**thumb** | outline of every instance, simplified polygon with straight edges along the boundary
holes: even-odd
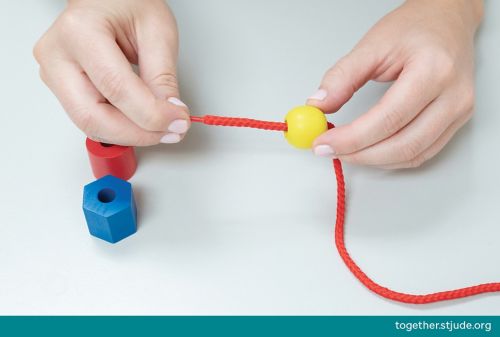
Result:
[[[338,111],[353,95],[356,91],[372,78],[378,64],[374,54],[356,48],[342,58],[332,67],[327,71],[322,80],[319,90],[307,99],[307,105],[312,105],[327,113],[332,113]]]

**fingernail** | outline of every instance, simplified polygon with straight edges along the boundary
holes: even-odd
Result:
[[[186,120],[180,119],[176,119],[178,120],[174,120],[168,127],[168,131],[179,134],[181,134],[185,133],[188,129],[188,123]]]
[[[172,144],[173,143],[177,143],[181,140],[181,136],[179,134],[175,133],[168,133],[162,137],[160,141],[162,143]]]
[[[186,107],[188,106],[179,99],[175,97],[171,97],[167,99],[167,101],[177,106]]]
[[[312,95],[308,97],[310,99],[317,100],[321,101],[325,99],[327,95],[327,91],[323,89],[320,89],[317,91]]]
[[[333,149],[328,145],[319,145],[315,147],[313,151],[315,155],[325,157],[334,157],[335,153]]]

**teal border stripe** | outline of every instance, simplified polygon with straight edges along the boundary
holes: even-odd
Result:
[[[423,317],[411,316],[357,316],[229,316],[224,317],[216,316],[64,316],[60,317],[50,316],[2,316],[0,320],[0,336],[84,336],[88,337],[101,336],[250,336],[330,336],[433,336],[437,335],[456,336],[500,336],[500,316],[427,316]],[[447,325],[454,330],[446,329]],[[395,327],[399,323],[399,329]]]

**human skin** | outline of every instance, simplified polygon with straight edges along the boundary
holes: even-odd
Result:
[[[38,42],[34,49],[34,55],[40,66],[40,76],[57,97],[73,122],[90,138],[102,142],[126,145],[146,146],[160,143],[176,143],[182,139],[190,125],[188,108],[179,98],[176,70],[178,47],[178,37],[175,19],[163,0],[70,0],[65,10]],[[135,73],[130,64],[138,64],[139,76]]]
[[[351,163],[387,168],[417,167],[438,153],[452,137],[472,116],[474,104],[474,36],[483,15],[482,0],[409,0],[401,6],[381,19],[350,52],[327,71],[317,92],[308,99],[307,104],[316,106],[327,113],[337,112],[368,80],[395,81],[379,102],[361,116],[350,123],[326,132],[315,140],[313,150],[316,155],[338,158]],[[188,108],[179,99],[176,70],[178,44],[176,22],[166,4],[161,0],[70,0],[65,10],[35,46],[34,55],[40,65],[40,76],[57,97],[73,122],[91,138],[98,141],[126,145],[143,146],[180,141],[190,126]],[[132,70],[131,64],[138,64],[139,76]]]
[[[345,162],[391,169],[417,167],[436,155],[450,140],[453,136],[472,116],[474,105],[474,36],[483,16],[483,0],[409,0],[379,21],[346,56],[340,59],[324,76],[319,90],[308,99],[307,104],[313,105],[328,113],[336,112],[350,99],[357,90],[370,80],[383,82],[394,81],[382,98],[372,107],[358,118],[349,123],[328,131],[317,138],[313,145],[314,153],[320,156],[339,158]]]

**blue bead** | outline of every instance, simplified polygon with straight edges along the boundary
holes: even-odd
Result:
[[[115,243],[135,233],[137,229],[136,221],[137,217],[137,213],[131,184],[128,182],[110,175],[107,175],[85,186],[83,196],[83,209],[90,234],[101,239],[111,243]]]

